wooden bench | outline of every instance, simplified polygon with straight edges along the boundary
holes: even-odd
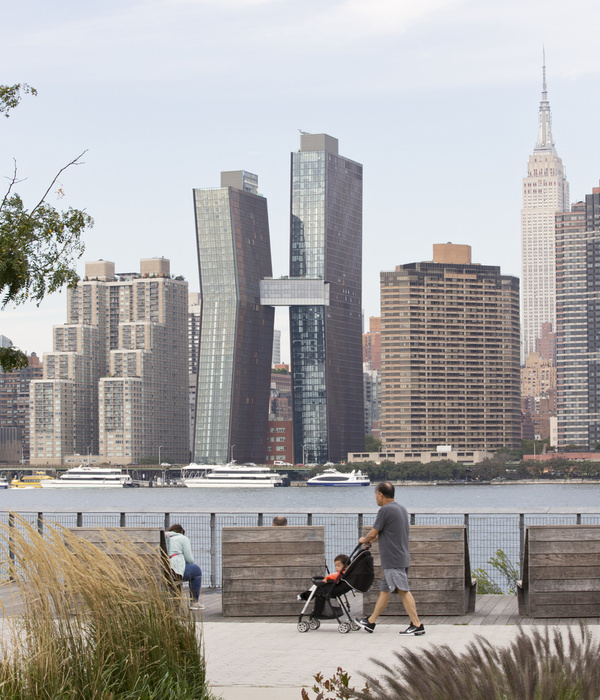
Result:
[[[310,587],[311,577],[325,573],[325,530],[323,526],[268,526],[264,527],[223,527],[222,532],[222,608],[224,616],[281,616],[298,615],[301,609],[296,598],[298,593]]]
[[[165,577],[168,585],[177,585],[172,579],[171,574],[172,570],[168,564],[168,557],[164,529],[156,527],[76,527],[67,529],[79,538],[83,539],[111,555],[115,562],[115,566],[121,567],[128,580],[141,582],[141,571],[136,576],[136,570],[132,567],[129,557],[125,554],[115,553],[112,541],[117,545],[117,553],[119,549],[117,543],[126,539],[127,545],[131,545],[136,554],[148,563],[148,569],[156,571],[156,577]]]
[[[471,576],[469,553],[466,527],[462,525],[452,526],[415,525],[410,527],[409,549],[410,553],[409,584],[410,590],[414,597],[419,615],[462,615],[468,612],[474,612],[477,582]],[[383,575],[380,563],[378,544],[374,543],[371,548],[375,566],[375,581],[369,593],[363,595],[363,608],[366,615],[371,612],[379,594],[379,584]],[[396,594],[390,596],[390,602],[383,615],[405,615],[400,597]],[[365,527],[362,534],[366,534],[371,528]]]
[[[521,615],[536,618],[583,617],[600,617],[600,525],[552,525],[548,526],[529,526],[526,532],[521,577],[517,590],[519,611]]]

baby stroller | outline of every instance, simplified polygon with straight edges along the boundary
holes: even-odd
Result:
[[[299,616],[297,627],[299,633],[319,629],[321,619],[335,619],[338,623],[338,631],[343,634],[361,629],[353,620],[350,614],[350,607],[346,593],[356,591],[365,594],[370,588],[374,579],[374,569],[372,556],[369,550],[359,543],[350,556],[350,560],[345,570],[332,582],[324,582],[322,577],[312,577],[313,585],[310,590],[303,609]],[[314,608],[312,612],[306,612],[314,600]]]

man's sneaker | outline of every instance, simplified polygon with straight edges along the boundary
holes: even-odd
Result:
[[[373,633],[376,625],[375,623],[370,623],[367,617],[363,618],[355,618],[355,623],[361,627],[361,628],[370,633]]]
[[[205,608],[205,606],[196,601],[197,602],[192,602],[190,605],[190,610],[204,610]]]
[[[425,629],[423,624],[416,626],[411,623],[406,629],[399,632],[400,635],[412,635],[417,636],[425,634]]]

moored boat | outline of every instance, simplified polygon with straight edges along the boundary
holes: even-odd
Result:
[[[370,486],[370,480],[368,476],[364,474],[359,470],[354,470],[347,473],[343,473],[334,468],[328,468],[323,472],[307,481],[307,486]]]
[[[13,488],[41,488],[44,481],[52,480],[52,477],[43,472],[39,471],[35,474],[22,476],[19,478],[14,478],[9,485]]]
[[[238,465],[233,462],[226,465],[205,465],[191,464],[181,468],[182,483],[187,487],[193,488],[220,487],[267,488],[285,485],[285,480],[282,475],[265,466],[258,466]]]
[[[40,485],[44,488],[121,488],[125,486],[131,486],[132,482],[131,476],[121,471],[123,470],[116,468],[110,468],[94,467],[86,465],[82,465],[68,470],[57,479],[43,480]]]

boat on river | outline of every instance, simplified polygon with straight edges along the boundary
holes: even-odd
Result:
[[[9,485],[13,488],[41,488],[42,482],[52,480],[52,477],[41,471],[39,471],[31,475],[25,475],[12,479]]]
[[[181,481],[187,488],[225,487],[258,488],[269,488],[285,485],[286,481],[282,475],[273,471],[268,466],[246,465],[240,465],[233,462],[225,465],[207,465],[191,464],[181,468]]]
[[[364,474],[359,470],[355,470],[346,473],[340,472],[334,468],[328,468],[323,472],[307,481],[307,486],[370,486],[370,480],[368,475]]]
[[[121,488],[132,485],[132,477],[117,468],[108,468],[96,467],[85,465],[80,466],[70,469],[56,479],[43,480],[41,483],[42,488]]]

